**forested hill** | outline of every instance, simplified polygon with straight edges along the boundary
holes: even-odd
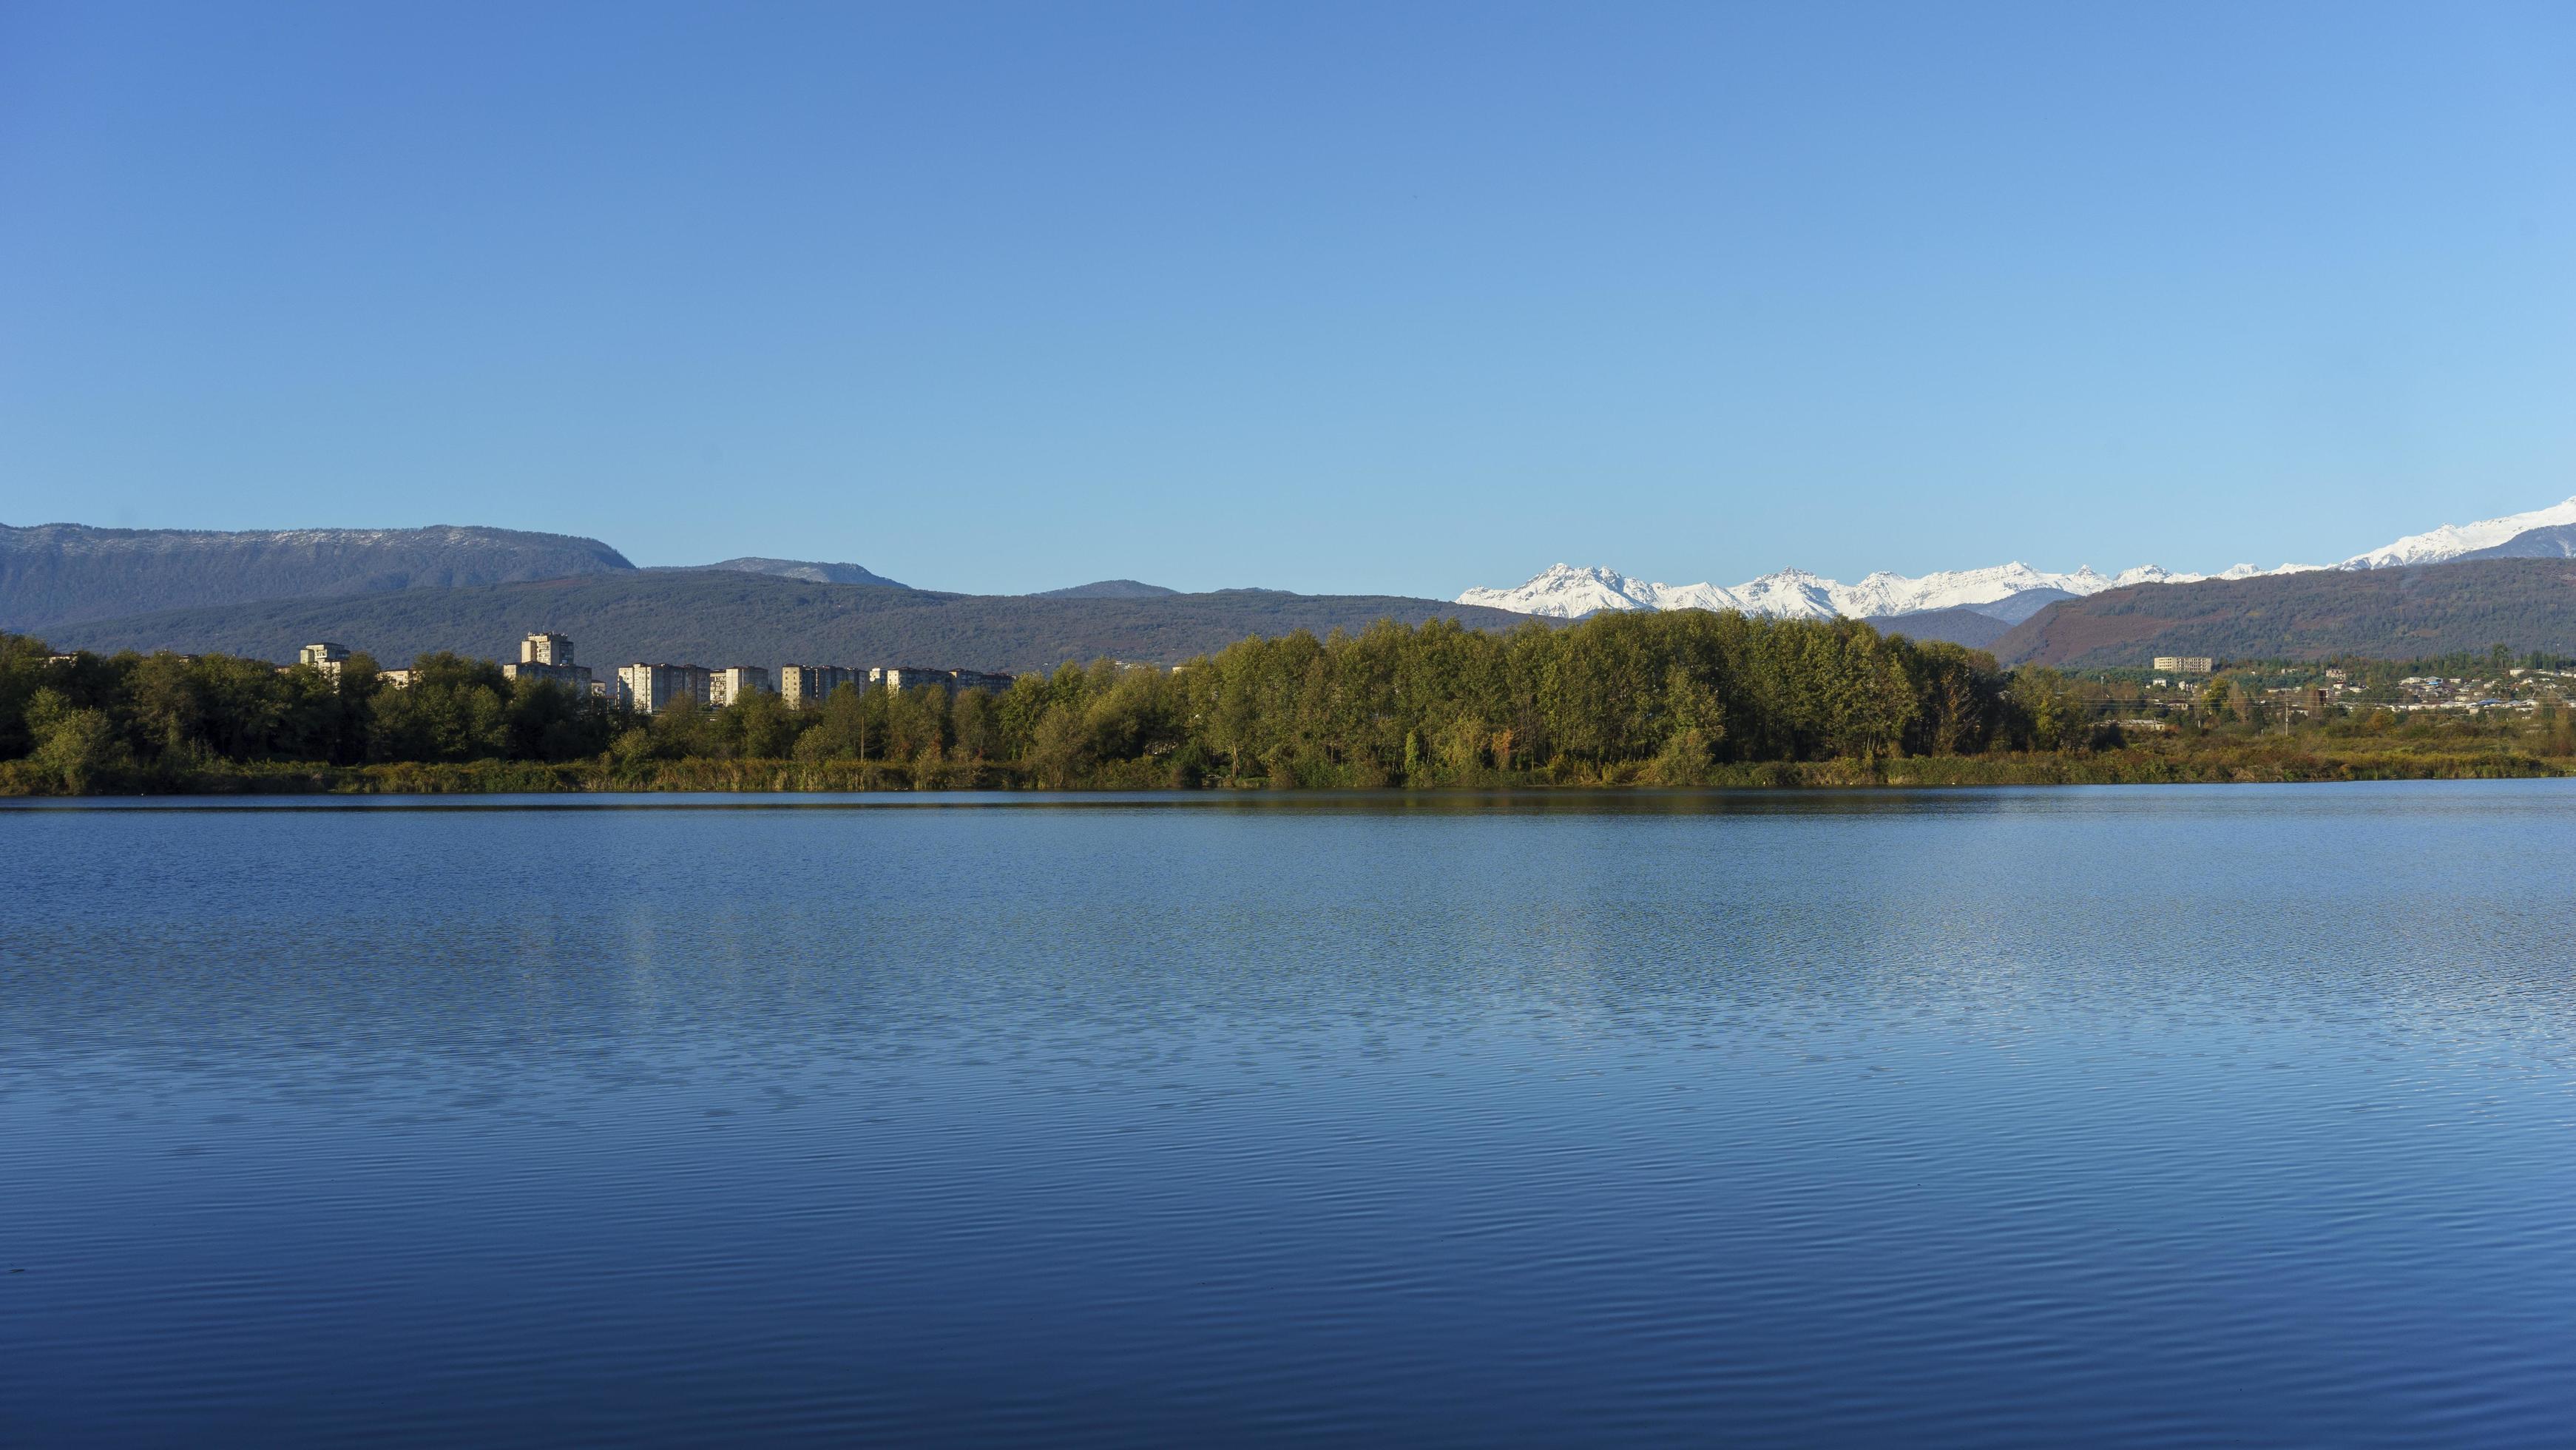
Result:
[[[2500,559],[2406,568],[2327,570],[2227,581],[2132,586],[2058,603],[2004,634],[1992,647],[2000,661],[2062,667],[2143,666],[2155,655],[2206,655],[2224,659],[2311,659],[2342,655],[2406,659],[2506,645],[2515,652],[2576,653],[2576,563],[2563,559]]]
[[[2009,622],[1967,607],[1952,607],[1893,615],[1871,616],[1865,621],[1881,633],[1903,635],[1914,640],[1953,643],[1974,649],[1991,649],[1995,641],[2014,626]]]
[[[654,571],[323,600],[291,600],[169,611],[58,627],[44,636],[57,649],[217,652],[284,661],[307,641],[331,640],[395,666],[434,650],[514,660],[519,637],[539,629],[570,634],[581,660],[603,667],[640,660],[705,664],[904,663],[1018,672],[1103,656],[1169,665],[1251,635],[1361,628],[1383,617],[1410,624],[1446,617],[1480,629],[1521,624],[1526,616],[1434,600],[1384,596],[1310,596],[1252,589],[1136,598],[971,596],[806,581],[734,571]]]
[[[488,528],[443,526],[407,529],[316,529],[261,532],[104,529],[70,523],[0,528],[0,629],[47,634],[66,624],[155,610],[296,597],[340,596],[632,571],[630,561],[598,539]]]

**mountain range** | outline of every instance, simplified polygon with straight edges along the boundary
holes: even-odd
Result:
[[[1914,634],[1979,645],[2001,636],[1961,613],[2016,626],[2058,602],[2146,584],[2191,584],[2323,572],[2323,566],[2286,564],[2267,570],[2243,563],[2214,576],[2183,573],[2148,564],[2107,576],[2085,566],[2070,573],[2049,573],[2015,561],[2006,565],[1909,577],[1879,571],[1850,586],[1791,568],[1731,588],[1705,584],[1679,586],[1641,581],[1607,568],[1557,564],[1515,588],[1470,588],[1457,596],[1458,602],[1556,618],[1577,618],[1604,610],[1697,608],[1805,618],[1855,617],[1894,627],[1915,616],[1944,616],[1914,619]],[[2333,566],[2344,571],[2413,566],[2462,559],[2560,557],[2576,556],[2576,497],[2548,508],[2409,536]]]
[[[1310,596],[1259,589],[1190,594],[1131,579],[1111,579],[1025,596],[975,596],[916,589],[854,563],[744,556],[702,566],[641,568],[598,539],[473,527],[232,532],[110,529],[52,524],[0,528],[0,629],[37,634],[61,649],[215,651],[284,660],[310,640],[336,640],[397,666],[433,649],[507,658],[521,634],[544,629],[573,635],[586,660],[910,662],[1016,673],[1101,656],[1171,664],[1251,634],[1364,628],[1375,620],[1455,617],[1480,628],[1522,623],[1520,615],[1397,596]]]
[[[1692,608],[1798,618],[1892,617],[1937,610],[1966,609],[2013,624],[2059,599],[2085,596],[2122,585],[2199,579],[2149,566],[2110,577],[2086,568],[2070,573],[2047,573],[2018,562],[1983,569],[1940,572],[1912,578],[1881,571],[1850,585],[1791,568],[1730,588],[1705,583],[1679,586],[1641,581],[1611,569],[1557,564],[1516,588],[1474,588],[1459,594],[1458,602],[1548,617],[1577,618],[1604,610]]]
[[[1557,565],[1515,589],[1470,589],[1451,602],[1399,596],[1311,596],[1250,589],[1188,594],[1127,578],[1025,595],[975,596],[913,588],[857,564],[746,556],[702,566],[640,568],[598,539],[477,527],[220,532],[0,525],[0,629],[33,633],[62,648],[219,650],[283,659],[309,640],[332,639],[396,665],[433,648],[506,655],[520,634],[544,628],[575,635],[587,660],[908,662],[1017,672],[1100,655],[1170,664],[1249,633],[1362,628],[1374,620],[1452,617],[1482,629],[1617,610],[1699,608],[1791,617],[1859,617],[1886,631],[1992,650],[2004,662],[2105,665],[2163,652],[2263,659],[2333,652],[2395,656],[2492,646],[2576,654],[2576,498],[2549,508],[2411,535],[2333,566],[2237,567],[2207,578],[2146,565],[2108,576],[2088,568],[2054,574],[2019,563],[1910,577],[1878,572],[1850,585],[1789,569],[1734,587],[1648,583],[1609,569]]]
[[[2418,658],[2504,646],[2512,654],[2576,655],[2576,564],[2564,557],[2495,557],[2478,550],[2433,564],[2311,571],[2254,579],[2124,588],[2058,604],[2016,626],[1986,645],[2002,662],[2075,668],[2144,665],[2158,655],[2208,656],[2220,659]]]
[[[1363,629],[1383,617],[1409,624],[1450,617],[1476,628],[1504,628],[1528,622],[1521,616],[1434,600],[1385,596],[1317,596],[1251,589],[1199,593],[973,596],[902,588],[812,581],[774,572],[706,568],[633,570],[537,581],[205,606],[67,625],[46,637],[60,649],[221,652],[284,661],[309,640],[332,640],[396,667],[434,649],[511,659],[523,634],[548,630],[573,637],[580,660],[602,667],[637,660],[773,666],[788,661],[865,665],[900,663],[1018,673],[1102,657],[1171,665],[1253,634]]]
[[[2576,497],[2546,508],[2465,525],[2445,525],[2424,533],[2412,535],[2345,561],[2340,567],[2347,569],[2403,567],[2450,561],[2501,558],[2548,558],[2576,556]]]
[[[702,566],[707,569],[766,574],[816,583],[858,584],[902,589],[911,587],[855,564],[781,559],[745,556]]]
[[[60,523],[25,527],[0,526],[0,629],[42,633],[68,623],[162,609],[276,598],[356,595],[633,571],[635,566],[616,550],[596,539],[479,527],[436,526],[407,529],[313,529],[245,532],[111,529]]]
[[[440,525],[403,529],[313,529],[270,531],[137,530],[57,523],[25,527],[0,526],[0,629],[40,634],[78,623],[162,610],[284,599],[328,598],[642,572],[621,553],[595,538],[482,527]],[[812,582],[909,588],[855,564],[741,556],[698,568],[764,574]]]

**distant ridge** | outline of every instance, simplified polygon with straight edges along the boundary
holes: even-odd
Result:
[[[296,597],[360,595],[634,571],[623,554],[593,538],[444,524],[409,529],[315,529],[241,532],[112,529],[57,523],[25,527],[0,526],[0,628],[38,633],[66,623],[164,609]]]
[[[817,583],[838,583],[900,588],[912,587],[875,573],[858,564],[791,560],[746,556],[697,567],[765,574]]]
[[[2576,557],[2576,522],[2528,529],[2499,544],[2457,556],[2462,560],[2509,558],[2557,558]]]
[[[2014,626],[1993,614],[1959,606],[1892,615],[1871,616],[1864,621],[1883,635],[1903,635],[1912,640],[1949,642],[1973,649],[1988,649]]]
[[[753,572],[657,569],[563,579],[331,599],[281,600],[177,610],[66,626],[44,637],[57,648],[213,651],[288,661],[303,642],[328,639],[396,666],[434,649],[507,659],[525,633],[546,629],[574,636],[580,660],[597,668],[641,659],[710,665],[805,663],[855,665],[901,663],[1019,672],[1101,657],[1169,665],[1251,635],[1362,629],[1382,617],[1411,624],[1453,617],[1474,628],[1500,628],[1527,623],[1527,617],[1433,600],[1383,596],[1310,596],[1251,589],[1133,599],[972,596],[798,580]]]
[[[1038,592],[1027,597],[1045,599],[1140,599],[1176,596],[1179,591],[1130,579],[1113,579],[1059,589]]]
[[[2445,524],[2436,529],[2403,538],[2347,560],[2337,567],[2348,570],[2404,567],[2476,557],[2557,557],[2564,551],[2549,550],[2535,542],[2528,552],[2505,552],[2532,535],[2564,537],[2558,532],[2576,524],[2576,496],[2549,507],[2462,525]]]
[[[1876,618],[1956,608],[1969,609],[2015,623],[2054,602],[2131,584],[2199,579],[2148,564],[2108,577],[2087,567],[2068,573],[2047,573],[2018,561],[1988,568],[1936,572],[1913,578],[1882,571],[1848,585],[1798,569],[1782,570],[1731,588],[1710,584],[1676,585],[1640,580],[1607,568],[1557,564],[1515,588],[1472,588],[1457,595],[1458,601],[1552,617],[1577,618],[1605,610],[1699,609],[1791,618]],[[2298,572],[2315,566],[2286,564],[2268,571],[2240,563],[2221,577],[2233,578]]]
[[[1992,646],[2000,661],[2065,667],[2144,666],[2156,655],[2205,655],[2223,659],[2311,659],[2337,655],[2401,659],[2505,646],[2513,652],[2576,653],[2576,565],[2564,559],[2485,559],[2420,566],[2328,570],[2262,578],[2137,586],[2060,602],[2012,629]]]

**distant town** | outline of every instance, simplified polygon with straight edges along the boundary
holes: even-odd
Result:
[[[2132,731],[2168,730],[2177,718],[2225,715],[2277,724],[2387,712],[2396,717],[2425,714],[2486,718],[2529,717],[2576,700],[2576,670],[2496,654],[2456,674],[2403,673],[2396,662],[2290,663],[2230,663],[2207,656],[2154,656],[2143,669],[2083,671],[2070,680],[2098,717]]]
[[[756,693],[777,696],[788,709],[816,707],[840,687],[904,689],[938,687],[952,694],[974,688],[997,692],[1011,687],[1013,676],[960,669],[897,665],[865,667],[789,664],[776,668],[744,665],[718,667],[648,662],[625,663],[603,677],[576,661],[574,641],[564,634],[543,632],[527,634],[520,643],[518,660],[500,665],[506,678],[550,681],[609,705],[657,715],[686,698],[701,707],[724,707]],[[297,663],[336,679],[352,653],[341,644],[325,641],[303,645]],[[415,677],[410,669],[382,669],[376,674],[380,685],[407,689]]]

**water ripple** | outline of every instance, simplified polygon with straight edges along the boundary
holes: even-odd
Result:
[[[14,900],[0,955],[0,1261],[2,1440],[30,1443],[1254,1442],[2026,1444],[2557,1444],[2576,1421],[2576,996],[2564,923],[2576,859],[2576,789],[2561,781],[2395,786],[1760,796],[825,801],[779,810],[708,801],[0,811]]]

